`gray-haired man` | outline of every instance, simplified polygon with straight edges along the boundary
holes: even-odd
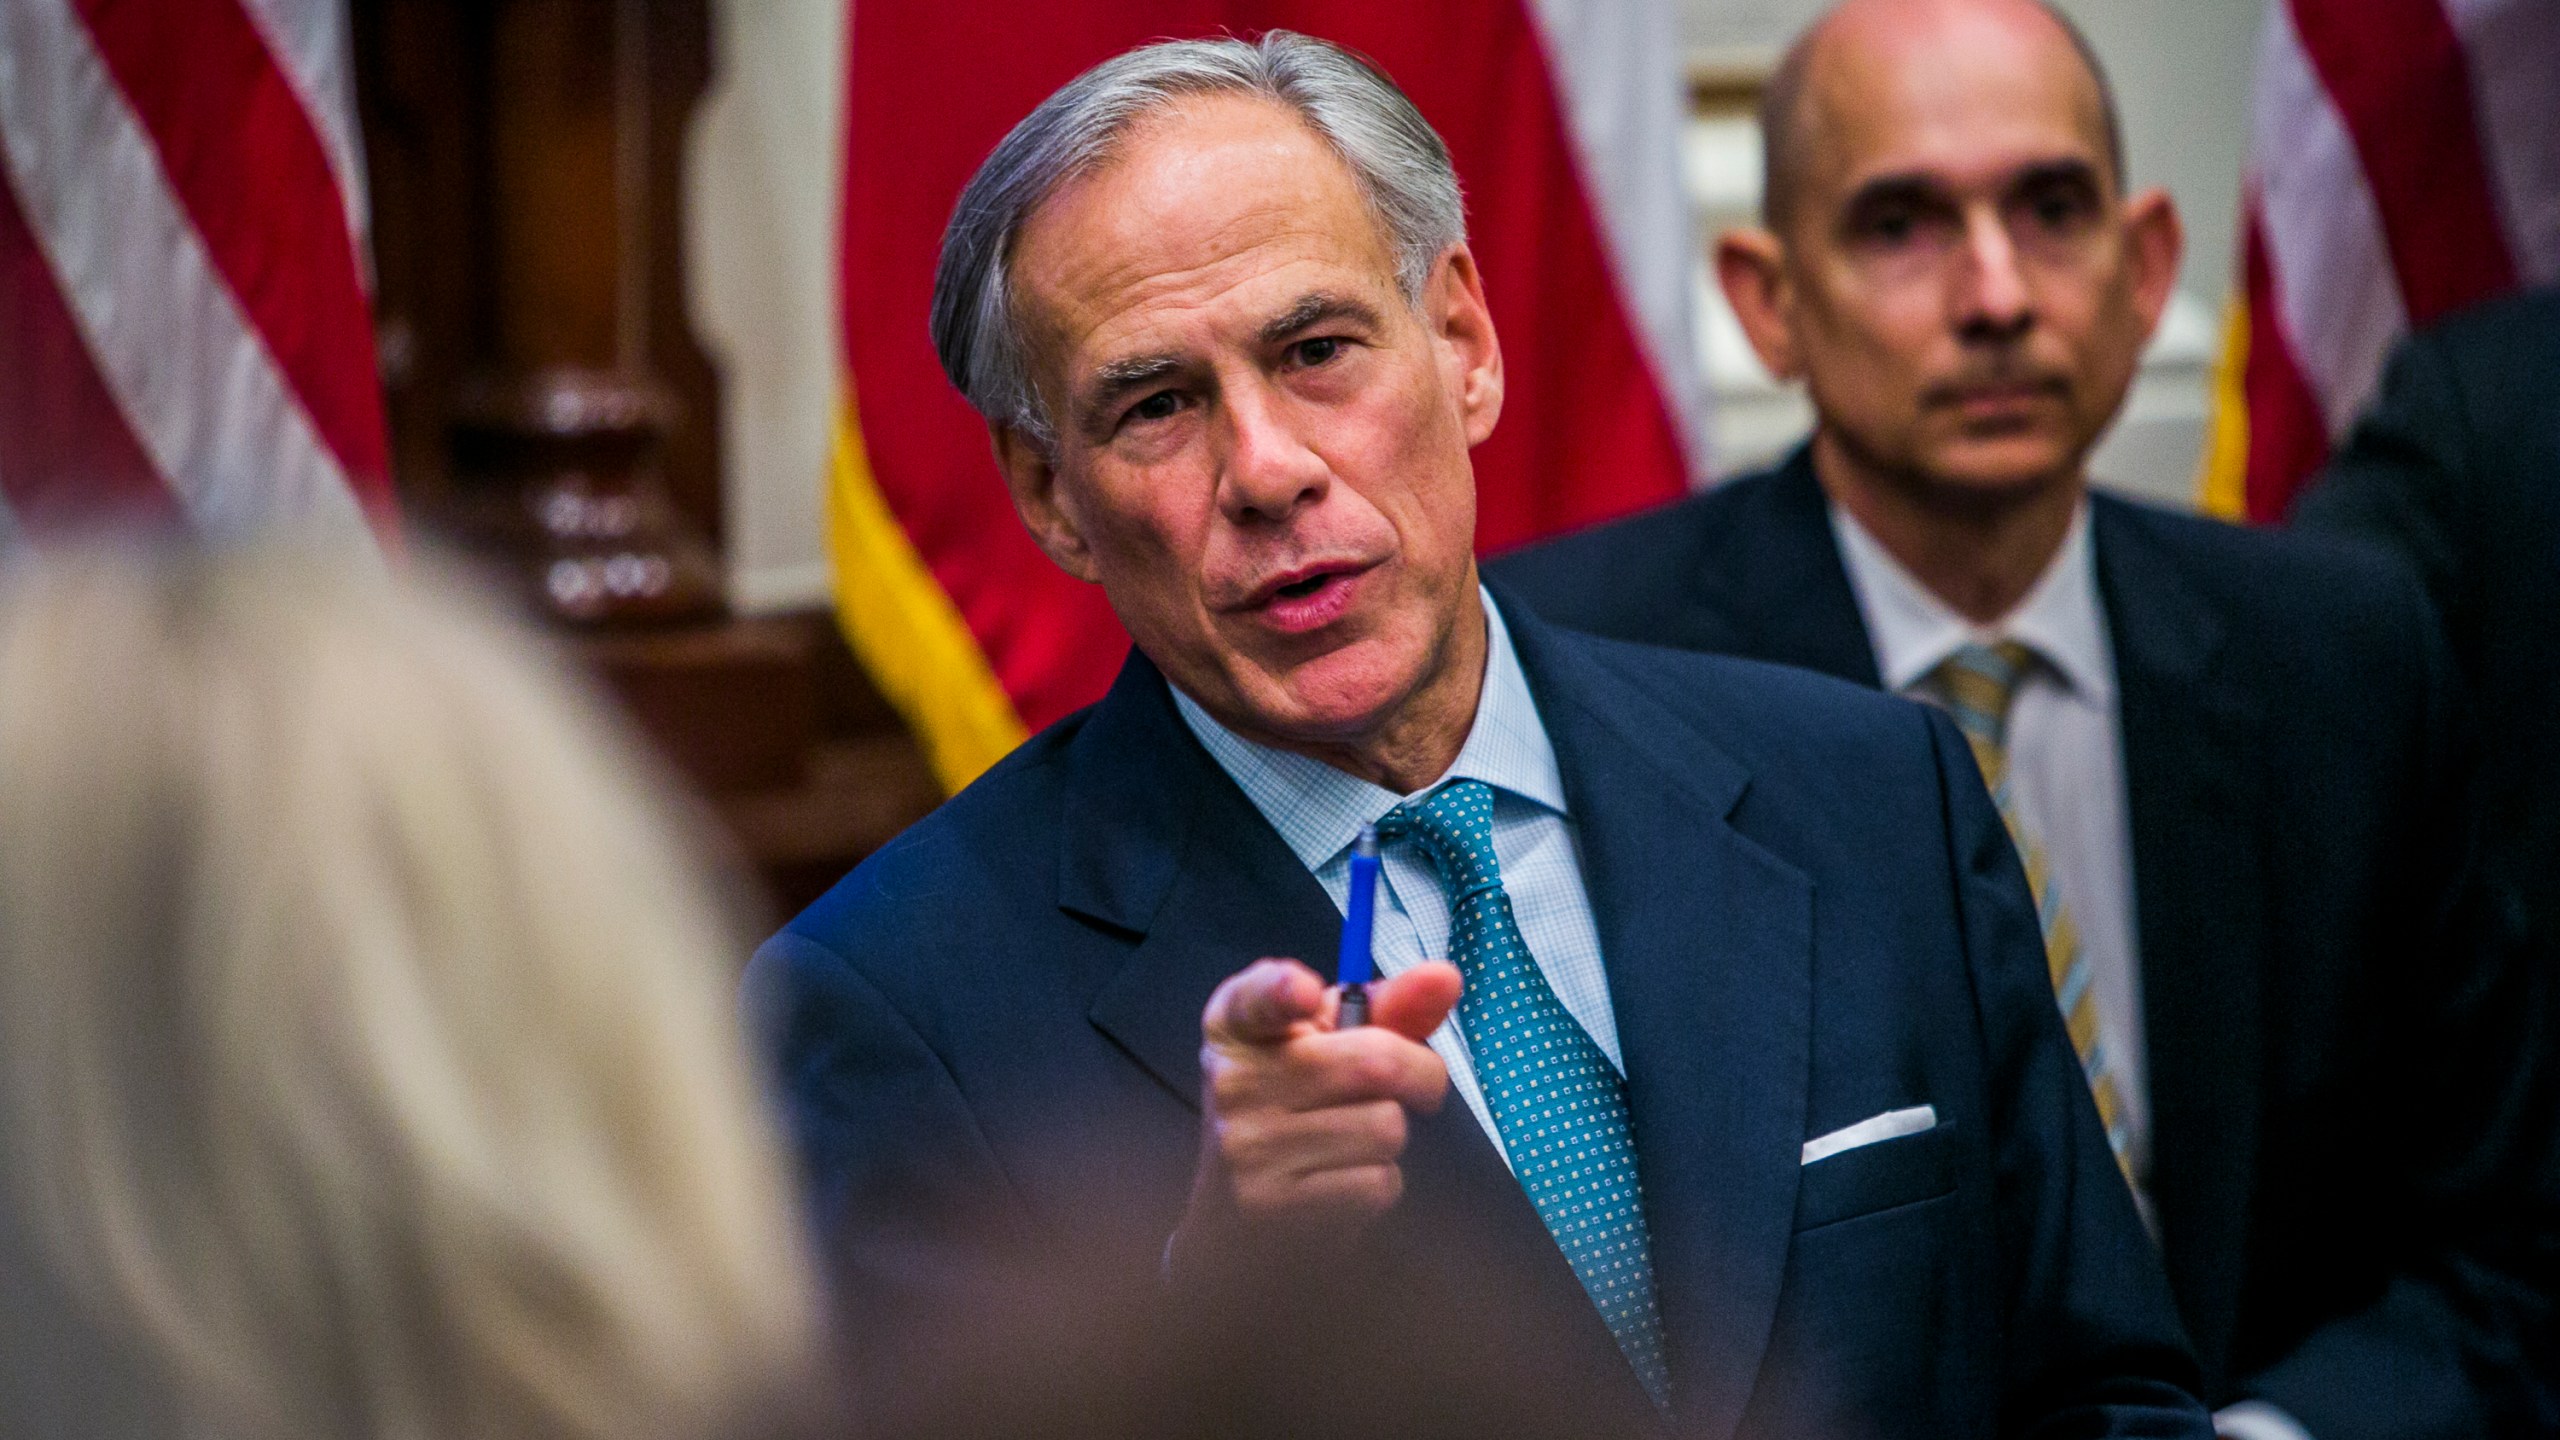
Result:
[[[1278,1434],[1425,1422],[1422,1433],[2204,1435],[2164,1288],[2051,1002],[2031,899],[1961,737],[1915,705],[1799,674],[1576,638],[1538,625],[1476,581],[1470,452],[1499,418],[1504,373],[1445,150],[1392,84],[1333,46],[1278,34],[1133,51],[1069,84],[1004,140],[963,195],[946,239],[934,324],[946,368],[987,418],[1019,514],[1056,564],[1104,588],[1138,650],[1104,702],[1046,732],[841,884],[760,952],[753,977],[856,1331],[963,1333],[997,1233],[1096,1253],[1105,1295],[1250,1274],[1253,1309],[1319,1292],[1343,1310],[1259,1338],[1255,1419]],[[1297,959],[1330,953],[1361,825],[1387,836],[1372,1026],[1340,1030],[1324,981]]]

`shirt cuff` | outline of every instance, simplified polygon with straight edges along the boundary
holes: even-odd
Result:
[[[2277,1406],[2261,1400],[2246,1400],[2214,1412],[2216,1432],[2227,1440],[2314,1440],[2309,1432],[2289,1413]]]

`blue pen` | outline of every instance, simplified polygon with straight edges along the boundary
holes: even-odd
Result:
[[[1342,991],[1336,1028],[1348,1028],[1368,1024],[1369,1012],[1367,985],[1375,975],[1371,947],[1375,897],[1380,866],[1377,833],[1374,826],[1362,826],[1352,848],[1346,914],[1341,936],[1337,977]]]

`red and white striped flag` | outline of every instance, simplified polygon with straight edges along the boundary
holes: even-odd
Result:
[[[2372,396],[2389,349],[2400,336],[2455,309],[2527,285],[2560,282],[2560,0],[2276,0],[2270,5],[2257,76],[2250,173],[2244,178],[2241,290],[2231,309],[2204,483],[2206,507],[2225,516],[2277,519]]]
[[[365,197],[344,0],[0,0],[0,524],[39,539],[46,531],[133,518],[224,534],[273,523],[388,537],[393,517],[384,408],[370,329]]]
[[[1699,473],[1700,390],[1688,337],[1692,249],[1676,151],[1683,104],[1674,13],[1666,0],[1449,0],[1430,6],[1359,0],[1063,0],[1032,7],[992,0],[854,4],[851,11],[839,299],[844,367],[828,527],[845,630],[877,683],[907,717],[944,782],[956,789],[1037,728],[1101,696],[1129,645],[1101,592],[1048,564],[1015,517],[980,421],[942,376],[926,325],[939,238],[961,187],[1005,132],[1057,86],[1110,55],[1154,38],[1295,29],[1354,47],[1388,71],[1447,143],[1466,194],[1471,240],[1503,344],[1508,387],[1499,429],[1475,454],[1479,546],[1497,550],[1680,496]]]

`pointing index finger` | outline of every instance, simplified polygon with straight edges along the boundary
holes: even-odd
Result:
[[[1215,990],[1203,1014],[1203,1039],[1214,1045],[1249,1046],[1280,1044],[1292,1038],[1300,1024],[1313,1021],[1322,1013],[1326,987],[1316,973],[1295,959],[1263,959],[1232,976]]]

